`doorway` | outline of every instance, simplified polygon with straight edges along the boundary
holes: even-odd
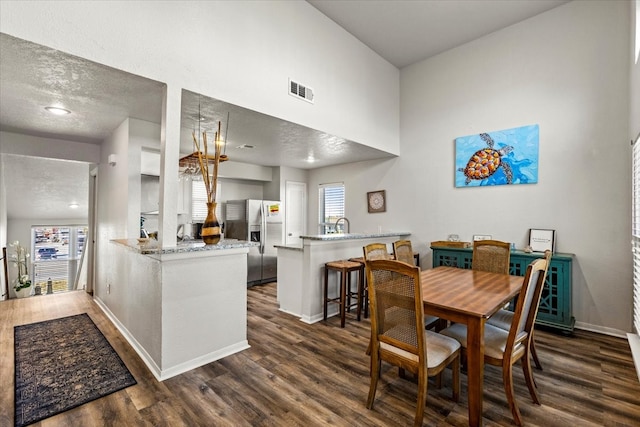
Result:
[[[285,245],[302,246],[302,241],[299,236],[306,234],[306,225],[307,185],[302,182],[286,181],[285,188]]]
[[[60,226],[32,226],[31,231],[31,246],[34,286],[40,286],[42,293],[57,293],[80,289],[84,289],[86,280],[80,281],[80,275],[87,234],[87,225],[62,225]]]

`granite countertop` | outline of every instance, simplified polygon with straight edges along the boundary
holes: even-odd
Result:
[[[195,240],[182,242],[178,242],[177,247],[167,248],[162,248],[158,246],[159,242],[153,239],[142,241],[138,239],[113,239],[111,242],[125,246],[141,254],[164,254],[183,253],[204,251],[232,249],[258,246],[258,242],[253,242],[234,239],[225,239],[214,245],[206,245],[200,240]]]
[[[303,247],[298,245],[288,245],[285,244],[281,245],[274,245],[275,248],[282,249],[287,249],[292,250],[303,251]]]
[[[391,232],[369,233],[338,233],[315,235],[304,236],[300,236],[301,239],[318,240],[323,241],[346,240],[364,239],[373,238],[384,237],[403,236],[407,236],[411,234],[410,232]]]

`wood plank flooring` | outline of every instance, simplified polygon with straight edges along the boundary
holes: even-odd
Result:
[[[412,381],[400,379],[395,368],[384,364],[373,411],[365,408],[369,382],[366,349],[370,325],[368,319],[357,322],[354,315],[348,315],[346,328],[340,329],[337,317],[310,326],[289,315],[277,311],[275,284],[251,287],[248,293],[248,336],[250,349],[162,382],[157,382],[138,356],[87,294],[76,292],[0,302],[0,426],[12,426],[14,421],[14,373],[13,326],[87,312],[120,355],[137,380],[139,384],[40,422],[35,426],[274,426],[399,426],[412,424],[415,411],[416,386]],[[534,372],[542,402],[541,406],[532,404],[518,364],[514,373],[517,398],[526,426],[640,426],[640,386],[626,340],[577,330],[572,337],[536,330],[537,348],[544,370]],[[466,378],[463,374],[460,403],[451,402],[450,372],[446,372],[441,390],[430,382],[424,420],[426,426],[467,426]],[[513,424],[502,386],[500,369],[489,366],[485,369],[484,426],[509,426]]]

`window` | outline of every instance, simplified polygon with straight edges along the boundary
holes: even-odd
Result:
[[[192,222],[203,222],[207,215],[207,196],[203,180],[192,180]],[[216,215],[219,221],[221,218],[221,203],[218,203],[216,207]],[[220,198],[220,183],[218,183],[216,192],[217,196],[216,197],[219,202]]]
[[[323,234],[335,232],[334,225],[338,219],[345,216],[345,191],[343,183],[333,183],[331,184],[322,184],[319,188],[319,233]]]
[[[41,285],[44,294],[49,278],[52,283],[52,292],[56,293],[71,290],[75,290],[79,283],[79,277],[81,267],[82,255],[85,245],[87,229],[86,225],[65,225],[63,226],[35,226],[31,228],[32,240],[31,252],[32,256],[32,279],[35,285]]]

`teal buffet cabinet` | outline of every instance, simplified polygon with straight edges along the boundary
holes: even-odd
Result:
[[[553,253],[541,299],[536,324],[552,327],[570,334],[574,330],[575,319],[572,315],[572,262],[574,255],[565,253]],[[431,246],[433,253],[433,266],[449,266],[470,269],[472,264],[472,248],[442,247]],[[534,260],[543,256],[539,253],[528,253],[517,250],[510,253],[510,275],[524,276],[527,266]]]

